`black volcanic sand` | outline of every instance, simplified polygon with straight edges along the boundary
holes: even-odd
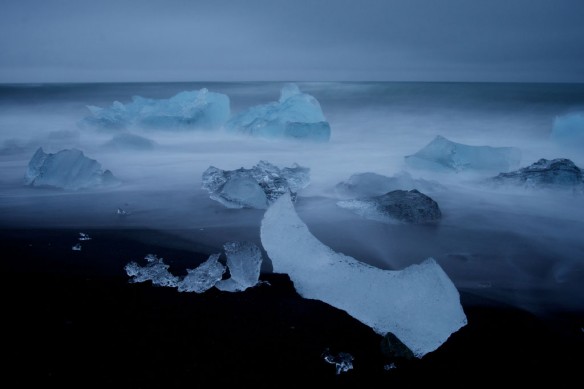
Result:
[[[572,379],[579,383],[584,361],[584,312],[559,312],[539,316],[462,292],[461,299],[469,322],[436,351],[414,361],[395,361],[398,368],[386,371],[383,366],[390,362],[380,352],[381,337],[346,313],[319,301],[301,299],[286,275],[262,274],[261,279],[270,282],[240,293],[227,293],[212,289],[203,294],[180,293],[174,288],[153,287],[150,283],[130,284],[122,266],[133,259],[144,264],[143,256],[151,252],[167,259],[174,273],[178,273],[206,259],[210,252],[196,253],[174,248],[171,237],[151,231],[123,230],[104,230],[86,231],[93,239],[82,243],[82,251],[71,251],[71,245],[76,244],[79,230],[1,230],[2,262],[3,380],[15,388],[37,383],[43,387],[118,387],[137,388],[202,387],[231,384],[276,387],[315,383],[336,387],[380,387],[440,385],[466,387],[552,382],[554,387],[569,386]],[[336,376],[334,367],[323,360],[322,353],[328,348],[333,352],[348,352],[354,356],[354,369]]]

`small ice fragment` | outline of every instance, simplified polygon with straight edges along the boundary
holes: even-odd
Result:
[[[88,234],[81,232],[80,231],[78,240],[81,241],[87,241],[92,239]]]
[[[168,271],[169,266],[163,262],[163,258],[159,258],[153,254],[148,254],[145,258],[148,263],[144,266],[140,266],[135,262],[128,263],[124,268],[127,274],[131,277],[130,282],[135,283],[148,281],[151,280],[153,285],[176,287],[179,279]]]
[[[336,374],[338,375],[343,372],[346,372],[354,368],[352,362],[354,358],[351,354],[343,352],[338,353],[337,355],[333,355],[328,348],[327,348],[322,355],[325,361],[330,364],[334,364],[336,369]]]
[[[74,251],[81,251],[82,247],[81,244],[78,243],[74,245],[73,244],[72,249]]]
[[[117,208],[116,213],[116,215],[121,216],[125,216],[129,215],[129,212],[124,210],[121,208]]]
[[[178,284],[178,292],[189,292],[202,293],[213,287],[218,281],[220,281],[225,271],[225,267],[220,263],[218,261],[220,254],[212,254],[207,260],[195,269],[187,269],[187,274]]]
[[[229,242],[224,245],[224,249],[227,257],[227,265],[229,269],[231,277],[227,280],[219,281],[216,286],[219,290],[232,292],[243,291],[258,284],[262,259],[262,255],[260,249],[254,244],[250,242]]]
[[[384,370],[387,371],[392,370],[397,368],[396,364],[392,362],[392,363],[384,365]]]

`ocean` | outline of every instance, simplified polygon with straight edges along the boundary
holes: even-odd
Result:
[[[130,128],[132,132],[152,140],[156,147],[146,150],[105,148],[114,133],[89,127],[82,120],[91,114],[88,106],[108,107],[115,101],[127,104],[133,95],[164,100],[180,92],[205,88],[229,96],[232,116],[252,106],[277,100],[284,82],[191,82],[181,83],[20,84],[0,86],[0,229],[6,253],[1,262],[11,290],[18,296],[26,290],[60,299],[71,298],[56,307],[16,296],[10,312],[50,326],[69,349],[87,357],[91,352],[77,345],[97,329],[88,300],[117,325],[108,330],[119,348],[141,322],[124,314],[115,294],[144,320],[153,320],[161,326],[138,332],[143,337],[153,333],[159,343],[175,327],[187,332],[183,325],[153,317],[158,310],[179,320],[197,321],[196,313],[179,313],[203,300],[148,285],[128,284],[123,265],[152,253],[163,257],[177,275],[195,267],[230,241],[250,241],[262,248],[259,231],[264,209],[226,209],[201,188],[201,175],[210,165],[225,170],[249,168],[263,160],[284,168],[297,164],[310,168],[310,185],[298,193],[295,208],[314,236],[334,250],[381,269],[400,270],[433,257],[459,289],[469,320],[473,340],[489,331],[489,313],[495,306],[496,331],[512,349],[511,332],[523,328],[536,344],[541,320],[557,330],[546,338],[547,351],[567,352],[555,336],[574,343],[577,350],[584,342],[584,194],[558,191],[504,190],[483,184],[492,175],[437,172],[410,168],[403,157],[414,154],[439,135],[461,144],[519,148],[522,168],[542,159],[567,158],[584,168],[583,150],[557,145],[550,137],[556,117],[584,111],[584,84],[445,83],[409,82],[297,82],[301,91],[316,97],[331,128],[331,141],[323,143],[253,138],[217,131]],[[212,382],[212,372],[230,371],[219,358],[244,365],[235,369],[250,382],[256,382],[243,352],[231,350],[238,358],[208,350],[214,347],[246,346],[252,362],[284,374],[289,363],[290,374],[315,375],[324,382],[342,384],[343,375],[337,377],[320,355],[303,355],[301,351],[316,353],[316,344],[306,345],[337,324],[316,322],[334,317],[342,328],[357,327],[353,341],[337,339],[337,346],[359,345],[369,350],[376,338],[351,317],[328,306],[323,312],[294,295],[291,285],[275,276],[265,250],[261,276],[274,280],[274,297],[266,285],[228,298],[213,290],[208,298],[225,305],[225,309],[203,304],[218,320],[208,317],[197,329],[204,342],[191,333],[187,336],[195,354],[197,342],[216,359],[174,372],[176,386],[199,375]],[[442,188],[431,193],[443,212],[441,222],[432,225],[388,224],[364,218],[336,205],[339,198],[336,186],[354,174],[367,172],[390,176],[408,173],[414,178],[435,181]],[[113,172],[122,184],[113,188],[70,191],[25,186],[23,180],[29,160],[39,147],[50,154],[66,148],[77,148]],[[423,362],[384,372],[381,356],[368,354],[371,365],[346,373],[348,383],[406,382],[423,371],[430,371],[464,359],[457,351],[469,352],[455,340],[435,352]],[[204,333],[206,325],[225,327],[227,321],[241,319],[229,316],[229,308],[253,322],[253,317],[242,312],[247,305],[261,319],[303,323],[295,339],[278,325],[258,321],[254,336],[263,348],[280,356],[255,354],[254,346],[230,334],[227,342],[217,330]],[[123,361],[116,360],[101,370],[89,368],[83,374],[102,375],[103,382],[115,382],[120,375],[129,383],[131,374],[122,368]],[[67,384],[69,356],[35,378]],[[79,253],[71,250],[80,231],[94,236]],[[59,343],[44,339],[53,333],[45,328],[39,346],[58,347]],[[23,365],[39,370],[40,361],[28,360],[21,349]],[[262,311],[264,303],[280,315],[280,320]],[[73,316],[81,312],[84,328],[75,327]],[[570,367],[558,362],[556,372],[573,373]],[[152,380],[165,383],[167,376],[149,373]],[[145,295],[155,301],[146,315]],[[301,371],[304,356],[313,370]],[[333,333],[346,338],[352,333],[336,329]],[[512,361],[505,355],[493,368]],[[84,299],[75,299],[75,288],[83,291]],[[126,218],[116,214],[117,208],[129,212]],[[277,301],[291,309],[284,315]],[[23,307],[29,305],[40,312],[33,314]],[[318,320],[305,317],[305,312],[313,313]],[[443,361],[436,353],[445,348]],[[51,353],[44,349],[41,354],[50,359]],[[489,368],[474,366],[481,373]],[[231,329],[243,339],[247,335]],[[501,371],[515,371],[509,365]],[[181,342],[174,333],[171,341]],[[473,327],[472,317],[481,325]],[[523,367],[535,365],[531,359]]]

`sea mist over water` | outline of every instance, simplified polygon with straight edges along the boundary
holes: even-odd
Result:
[[[262,159],[284,168],[294,163],[311,168],[311,184],[299,194],[296,209],[316,237],[333,249],[380,268],[399,269],[434,256],[459,289],[536,311],[584,308],[584,195],[561,192],[494,189],[482,183],[490,175],[444,174],[408,169],[403,158],[418,151],[438,135],[467,145],[514,146],[522,152],[520,167],[528,166],[541,158],[569,158],[580,167],[584,167],[584,153],[562,149],[549,140],[555,116],[584,111],[584,85],[403,83],[298,83],[301,90],[316,97],[333,131],[329,143],[258,139],[234,136],[223,132],[163,131],[133,128],[129,131],[154,141],[153,150],[113,149],[104,146],[116,131],[101,131],[79,124],[90,113],[86,105],[108,107],[115,99],[127,104],[133,95],[151,98],[168,98],[181,91],[205,88],[230,96],[232,115],[251,106],[277,100],[283,83],[169,83],[159,84],[0,85],[0,223],[3,228],[143,228],[163,231],[218,252],[226,241],[249,240],[259,243],[259,228],[264,210],[231,210],[210,199],[201,186],[201,173],[211,165],[226,170],[250,168]],[[336,205],[335,185],[355,173],[372,172],[389,176],[407,171],[415,178],[438,181],[444,188],[426,193],[439,203],[444,218],[437,226],[389,225],[364,219]],[[40,145],[48,153],[75,146],[113,172],[123,183],[117,188],[72,192],[23,186],[23,177],[29,160]],[[121,219],[115,212],[120,207],[131,214]]]

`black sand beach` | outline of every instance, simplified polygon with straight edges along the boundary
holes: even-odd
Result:
[[[170,248],[163,233],[138,230],[85,230],[93,239],[82,243],[82,251],[72,251],[80,229],[5,229],[0,231],[4,333],[4,381],[17,388],[37,383],[41,387],[205,387],[209,385],[258,385],[262,387],[278,387],[313,383],[346,387],[375,387],[445,385],[452,387],[497,386],[511,383],[525,385],[551,382],[556,387],[566,387],[579,380],[584,360],[584,313],[560,311],[541,316],[497,303],[461,290],[461,300],[469,322],[437,350],[415,361],[395,361],[397,368],[385,371],[384,366],[391,362],[380,351],[381,337],[346,313],[321,302],[301,298],[286,275],[263,273],[260,279],[268,282],[241,293],[227,293],[212,289],[203,294],[181,293],[171,288],[153,287],[150,283],[130,284],[122,267],[129,261],[139,261],[148,253],[177,260],[169,262],[171,270],[193,265],[180,263],[180,258],[202,261],[207,255]],[[328,348],[332,353],[347,352],[354,356],[354,369],[336,376],[334,366],[326,363],[321,354]]]

